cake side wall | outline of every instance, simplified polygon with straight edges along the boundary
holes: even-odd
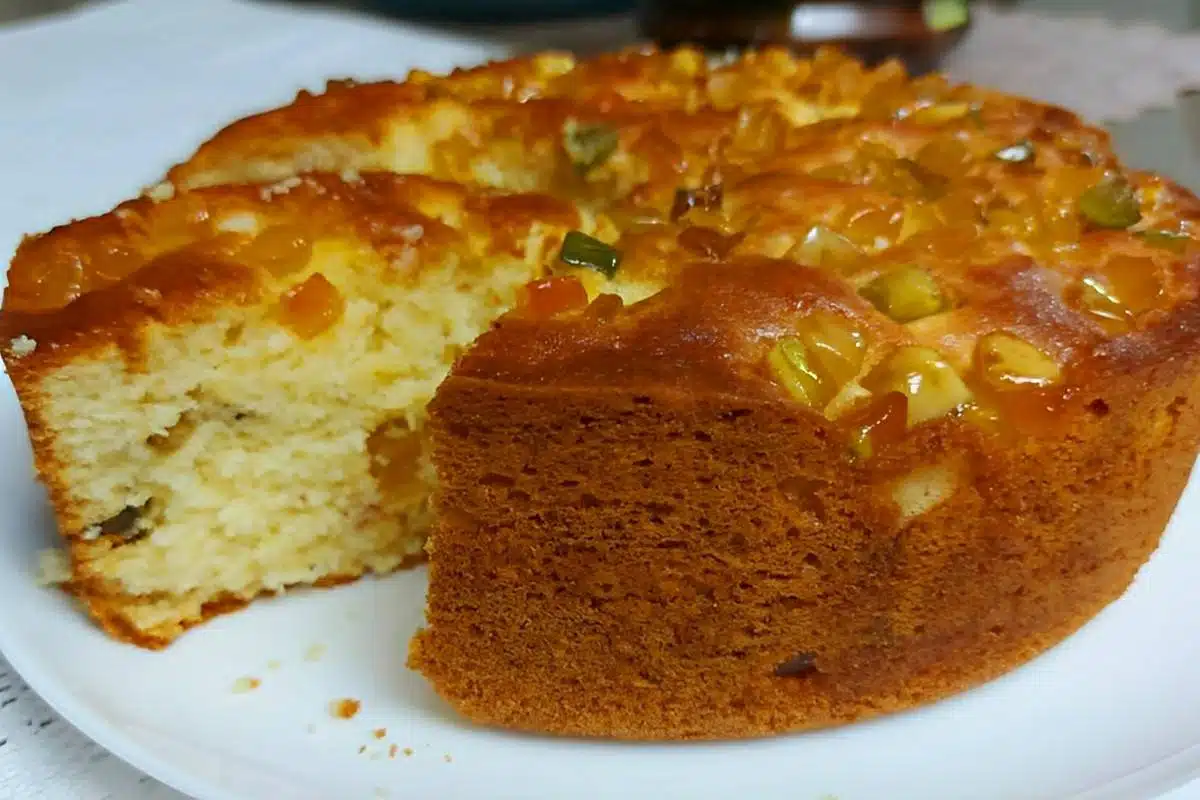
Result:
[[[1064,419],[1060,435],[1001,449],[985,439],[952,439],[934,429],[888,464],[854,467],[828,431],[784,406],[662,392],[548,391],[453,378],[441,388],[434,416],[441,521],[433,537],[428,626],[415,640],[410,660],[460,712],[481,723],[564,734],[642,739],[742,737],[830,725],[937,700],[1011,670],[1066,637],[1122,593],[1155,546],[1190,472],[1200,432],[1192,410],[1200,400],[1193,373],[1181,369],[1142,397],[1117,392],[1103,409]],[[945,467],[959,482],[949,499],[905,521],[894,498],[898,479]]]

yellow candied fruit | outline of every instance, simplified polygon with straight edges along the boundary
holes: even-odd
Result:
[[[920,201],[913,201],[907,203],[903,217],[902,225],[898,237],[898,242],[903,242],[921,233],[939,229],[943,223],[937,205]]]
[[[969,169],[972,161],[971,154],[964,143],[955,138],[938,138],[922,146],[915,156],[914,161],[925,169],[948,178],[955,178],[965,175]]]
[[[943,102],[916,109],[911,114],[909,118],[918,124],[927,125],[936,125],[960,119],[971,113],[973,105],[963,102]]]
[[[898,392],[908,397],[906,424],[909,428],[924,422],[946,416],[970,402],[973,395],[961,377],[939,352],[930,348],[919,346],[902,346],[874,368],[862,381],[863,387],[877,395]]]
[[[898,240],[903,220],[903,214],[885,208],[864,210],[854,215],[843,230],[844,237],[864,250],[881,250],[889,247]]]
[[[411,429],[405,420],[399,419],[383,423],[372,432],[367,441],[367,451],[370,457],[369,469],[379,488],[381,494],[387,501],[402,502],[420,497],[424,487],[420,472],[424,438],[420,433]]]
[[[795,335],[780,338],[768,356],[768,362],[777,379],[800,401],[811,407],[824,408],[848,382],[854,379],[862,367],[867,343],[861,333],[846,319],[828,312],[817,311],[800,321]]]
[[[810,365],[802,342],[797,337],[784,337],[778,340],[768,355],[768,364],[776,378],[792,396],[807,406],[815,408],[820,405],[820,399],[823,394],[820,378]]]
[[[311,239],[302,226],[294,225],[276,225],[267,228],[245,244],[235,255],[238,259],[249,266],[262,267],[276,277],[283,277],[301,271],[311,261],[313,246]]]
[[[1061,369],[1056,361],[1037,347],[1019,338],[1005,332],[993,332],[981,338],[977,346],[977,362],[981,375],[991,387],[1002,390],[1025,388],[1044,388],[1061,380]]]
[[[315,273],[306,280],[284,293],[279,302],[278,315],[281,323],[301,339],[310,339],[328,330],[340,319],[344,311],[345,301],[338,289],[321,273]]]
[[[801,320],[798,330],[798,335],[803,344],[818,375],[838,389],[843,385],[856,377],[862,366],[867,342],[862,334],[845,319],[831,313],[818,311]]]
[[[1110,333],[1119,333],[1129,329],[1138,315],[1158,305],[1163,293],[1162,280],[1154,260],[1146,257],[1118,255],[1110,259],[1102,268],[1083,277],[1079,288],[1079,302],[1084,311]]]
[[[842,267],[853,263],[863,258],[863,252],[844,236],[820,225],[816,225],[807,232],[803,241],[788,252],[788,257],[805,264],[824,267]]]
[[[1050,249],[1059,250],[1077,246],[1082,236],[1082,224],[1079,216],[1073,213],[1048,209],[1041,221],[1042,243]]]
[[[879,310],[896,322],[907,323],[939,313],[946,308],[945,298],[935,279],[926,270],[912,266],[905,266],[880,275],[860,289],[859,293]]]

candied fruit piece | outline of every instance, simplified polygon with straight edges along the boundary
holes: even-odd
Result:
[[[65,307],[83,294],[85,284],[84,261],[80,254],[64,251],[53,252],[44,260],[29,258],[10,269],[7,288],[4,293],[5,309],[12,311],[45,311]]]
[[[871,250],[879,250],[889,248],[899,237],[903,215],[888,209],[881,208],[867,210],[856,214],[844,228],[844,236],[860,248]]]
[[[905,323],[921,319],[942,312],[946,306],[945,298],[935,279],[926,270],[912,266],[905,266],[880,275],[859,290],[860,294],[882,312],[895,321]]]
[[[788,256],[797,261],[814,266],[829,267],[845,266],[863,258],[863,252],[845,237],[821,225],[815,225],[807,233],[803,241],[789,251]]]
[[[969,169],[972,158],[965,144],[955,138],[937,138],[921,147],[914,159],[917,164],[933,173],[952,178],[964,175]]]
[[[1037,347],[1019,338],[1005,332],[993,332],[982,337],[977,346],[977,364],[982,377],[992,388],[1003,390],[1026,388],[1044,388],[1061,380],[1061,369],[1056,361]]]
[[[554,276],[530,282],[523,287],[517,298],[517,309],[520,314],[536,319],[547,319],[566,311],[584,308],[588,303],[588,295],[584,286],[577,278],[570,276]]]
[[[1057,250],[1073,247],[1079,244],[1083,232],[1081,222],[1077,215],[1068,211],[1056,211],[1048,209],[1046,213],[1042,218],[1039,230],[1040,237],[1034,244]]]
[[[1022,140],[1002,148],[996,151],[993,155],[996,159],[1009,163],[1028,163],[1033,161],[1035,157],[1035,149],[1033,143],[1028,140]]]
[[[973,402],[964,406],[962,410],[962,418],[969,423],[974,425],[987,433],[996,434],[1003,432],[1001,415],[997,410],[988,406]]]
[[[1079,303],[1084,310],[1110,333],[1119,333],[1129,329],[1137,315],[1158,305],[1163,291],[1162,280],[1155,262],[1150,258],[1122,255],[1113,256],[1101,269],[1082,277],[1079,291]]]
[[[1038,219],[1031,214],[1014,209],[1006,208],[998,208],[988,212],[987,221],[990,228],[1010,238],[1025,240],[1034,236],[1039,232]]]
[[[855,378],[862,366],[866,347],[864,337],[848,320],[829,312],[818,311],[802,319],[797,326],[796,335],[779,339],[768,356],[768,362],[777,379],[798,399],[810,407],[825,408],[845,384]]]
[[[576,169],[584,173],[606,162],[616,151],[619,145],[619,136],[615,128],[602,124],[582,124],[574,119],[568,119],[564,124],[562,138],[564,149]]]
[[[279,302],[278,314],[281,322],[301,339],[310,339],[328,330],[340,319],[344,311],[345,301],[338,289],[321,273],[315,273],[303,282],[284,293]]]
[[[313,245],[310,237],[302,227],[293,225],[275,225],[267,228],[244,245],[237,253],[237,258],[248,265],[262,267],[277,277],[283,277],[301,271],[311,261]]]
[[[397,419],[382,423],[368,436],[367,451],[370,457],[369,470],[385,499],[394,502],[403,502],[420,498],[423,494],[424,483],[421,478],[421,470],[424,438],[416,431],[412,430],[405,420]]]
[[[1184,254],[1191,240],[1186,234],[1177,231],[1163,230],[1145,230],[1137,233],[1138,238],[1153,247],[1164,249],[1176,254]]]
[[[930,348],[919,346],[902,346],[874,368],[863,380],[863,387],[876,394],[900,392],[908,398],[906,419],[908,427],[945,416],[972,400],[972,394],[960,376],[939,352]]]
[[[809,176],[816,179],[838,183],[853,183],[856,179],[856,173],[849,165],[843,164],[825,164],[807,171]]]
[[[723,200],[723,188],[721,184],[715,184],[704,187],[690,189],[684,188],[677,189],[673,199],[670,215],[672,221],[678,220],[695,208],[711,211],[721,208]]]
[[[918,124],[927,125],[937,125],[964,118],[971,113],[973,107],[970,103],[962,102],[945,102],[926,106],[917,109],[912,112],[909,118]]]
[[[624,308],[624,302],[620,295],[607,293],[599,295],[588,305],[584,312],[584,317],[601,322],[608,322],[615,318]]]
[[[623,256],[615,247],[595,238],[576,230],[571,230],[564,237],[559,256],[560,260],[568,265],[592,269],[611,279],[616,273]]]
[[[1079,199],[1079,212],[1092,224],[1102,228],[1123,229],[1130,227],[1140,221],[1141,217],[1140,207],[1135,189],[1121,177],[1110,175],[1083,192]]]
[[[903,216],[902,226],[898,236],[898,241],[903,242],[920,233],[938,229],[944,223],[939,214],[938,206],[933,204],[919,201],[913,201],[907,204]]]
[[[744,239],[744,234],[727,235],[711,228],[703,227],[689,227],[677,236],[678,243],[686,249],[711,260],[718,260],[725,257],[732,249]]]
[[[768,355],[768,363],[775,377],[792,396],[809,407],[818,407],[823,393],[820,378],[810,365],[808,361],[806,350],[801,340],[795,337],[783,337],[776,342]]]
[[[803,343],[813,368],[824,381],[838,388],[856,377],[863,364],[866,346],[865,337],[846,319],[828,312],[817,311],[803,319],[798,326],[798,336]]]
[[[845,417],[842,422],[850,432],[850,450],[855,459],[868,460],[885,447],[903,438],[907,425],[907,396],[900,392],[889,392],[872,400]]]

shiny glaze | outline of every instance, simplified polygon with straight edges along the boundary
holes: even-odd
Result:
[[[158,204],[142,198],[113,212],[24,242],[11,270],[3,328],[12,334],[72,327],[103,332],[115,326],[111,301],[89,303],[88,296],[137,286],[148,267],[165,282],[194,280],[153,266],[163,259],[224,265],[257,291],[278,295],[293,285],[287,276],[319,237],[340,236],[386,255],[389,281],[439,262],[451,250],[476,263],[496,253],[534,260],[546,275],[576,275],[592,297],[613,292],[655,295],[640,303],[579,311],[557,300],[540,306],[566,310],[550,319],[521,307],[460,364],[459,373],[517,381],[651,380],[775,400],[787,396],[764,364],[777,339],[794,334],[813,308],[839,314],[868,337],[864,376],[904,344],[932,347],[972,386],[979,405],[961,409],[964,417],[1034,419],[1082,386],[1099,362],[1145,350],[1119,343],[1172,338],[1195,312],[1200,200],[1162,178],[1121,169],[1103,132],[1058,109],[929,76],[910,80],[895,61],[870,69],[828,50],[806,60],[768,49],[716,66],[687,48],[667,53],[629,51],[581,61],[554,52],[437,76],[414,72],[406,83],[331,83],[321,95],[302,93],[292,105],[230,125],[168,175],[177,197]],[[1061,379],[1022,400],[978,386],[977,340],[1001,331],[1044,353],[1061,368]],[[860,297],[857,291],[883,274],[913,266],[925,271],[946,299],[944,311],[900,324]],[[1128,230],[1101,229],[1079,212],[1079,197],[1098,181],[1126,180],[1135,191],[1141,219]],[[612,282],[558,263],[556,242],[575,226],[615,246],[624,256]],[[568,121],[610,126],[620,142],[606,161],[583,168],[571,163],[562,140]],[[217,221],[231,213],[257,214],[265,228],[255,235],[226,231]],[[282,191],[241,186],[202,187],[267,176],[285,179]],[[851,402],[824,411],[830,417],[872,415]],[[1147,230],[1177,233],[1169,248],[1141,236]],[[295,173],[313,165],[332,173],[297,179]],[[705,202],[679,203],[680,192],[702,192]],[[400,167],[427,175],[398,177],[380,170]]]

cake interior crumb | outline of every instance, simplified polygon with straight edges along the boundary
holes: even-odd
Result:
[[[377,739],[382,739],[386,737],[387,733],[387,728],[378,728],[373,731],[373,736]]]

